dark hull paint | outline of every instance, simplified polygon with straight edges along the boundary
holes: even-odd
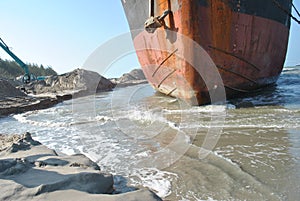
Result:
[[[132,35],[137,54],[143,70],[150,84],[157,90],[163,93],[183,99],[198,105],[211,102],[211,93],[217,88],[225,87],[227,97],[231,98],[241,93],[248,92],[273,83],[276,81],[282,70],[287,49],[290,21],[290,17],[271,0],[236,0],[232,1],[220,0],[157,0],[155,6],[155,15],[159,15],[168,8],[173,12],[165,20],[166,28],[159,28],[156,32],[151,34],[141,30],[133,33]],[[141,29],[148,16],[149,5],[147,0],[127,0],[123,5],[131,30]],[[181,57],[191,57],[191,61],[203,62],[199,58],[203,58],[196,52],[188,47],[186,43],[178,39],[181,34],[196,42],[206,51],[215,64],[222,79],[222,83],[218,82],[206,63],[196,67]],[[286,10],[290,11],[292,5],[286,0],[277,0]],[[167,29],[176,33],[168,33]],[[196,101],[190,101],[196,97]]]

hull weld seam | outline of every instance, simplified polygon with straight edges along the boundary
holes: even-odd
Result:
[[[178,51],[178,48],[176,49],[169,55],[167,55],[169,56],[165,58],[159,65],[155,70],[152,75],[153,78],[155,75],[165,62]]]
[[[236,88],[232,87],[231,87],[224,85],[226,89],[227,88],[231,90],[240,92],[245,93],[249,93],[250,91]]]
[[[161,81],[158,85],[158,89],[160,87],[163,82],[175,72],[176,72],[176,69],[175,69],[172,71],[163,79]]]
[[[207,46],[210,48],[218,51],[231,56],[236,58],[248,64],[255,69],[259,71],[260,71],[260,68],[259,68],[255,65],[251,63],[245,59],[234,54],[218,48],[217,47],[209,46],[211,45]]]
[[[218,65],[216,65],[217,67],[218,68],[231,73],[243,78],[247,80],[256,84],[258,84],[256,81],[243,75],[241,75],[241,74],[234,71],[232,71],[223,67],[222,67]]]
[[[176,88],[174,88],[174,89],[170,91],[167,95],[168,96],[169,96],[176,90],[178,89]]]

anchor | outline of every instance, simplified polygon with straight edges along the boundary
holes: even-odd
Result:
[[[149,33],[154,33],[156,29],[165,25],[164,18],[172,12],[170,10],[166,10],[161,16],[155,16],[157,17],[151,16],[150,15],[150,19],[149,17],[144,24],[144,26],[145,30]]]

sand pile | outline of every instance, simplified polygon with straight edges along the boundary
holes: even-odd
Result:
[[[107,195],[113,192],[113,175],[101,172],[99,166],[85,156],[80,154],[69,156],[59,156],[55,151],[48,148],[37,141],[33,140],[30,134],[27,133],[21,136],[17,135],[12,136],[0,135],[0,200],[71,200],[90,200],[113,201],[139,201],[153,201],[162,200],[153,193],[148,190],[140,190],[128,193],[115,195]]]
[[[3,99],[9,97],[23,97],[27,95],[21,91],[14,86],[7,80],[0,78],[0,99]]]
[[[142,69],[135,69],[131,71],[131,72],[123,74],[120,78],[117,78],[110,80],[118,86],[116,87],[120,87],[134,85],[138,84],[147,83],[147,81],[143,72]]]
[[[95,72],[82,69],[76,69],[74,71],[60,75],[47,77],[46,79],[32,82],[22,87],[31,96],[28,96],[15,87],[6,80],[4,79],[0,79],[0,117],[11,114],[21,113],[27,111],[49,108],[50,107],[65,100],[89,95],[93,95],[100,92],[113,90],[116,86],[121,87],[145,83],[148,83],[141,69],[137,69],[133,70],[129,73],[124,74],[123,76],[117,79],[113,79],[109,80]],[[36,95],[38,96],[32,96],[31,94]]]
[[[95,72],[82,69],[76,69],[74,71],[60,75],[54,76],[50,76],[44,80],[36,81],[38,82],[33,82],[26,86],[26,92],[34,94],[73,94],[78,94],[87,95],[97,93],[103,91],[108,91],[113,89],[115,85],[112,82]]]
[[[73,98],[67,95],[63,96],[41,97],[32,97],[28,96],[19,89],[12,85],[11,82],[14,82],[4,79],[0,79],[0,117],[11,114],[15,113],[20,113],[28,111],[48,108],[53,106],[62,101]]]
[[[123,74],[118,80],[118,82],[124,82],[122,83],[135,80],[144,80],[146,79],[144,74],[142,70],[143,69],[135,69],[131,71],[131,72]]]

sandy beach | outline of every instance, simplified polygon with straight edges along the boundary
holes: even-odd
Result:
[[[58,155],[55,150],[50,149],[32,138],[30,133],[26,132],[27,133],[14,135],[0,134],[0,200],[98,200],[106,201],[125,200],[129,201],[138,200],[148,201],[157,200],[161,200],[156,194],[147,189],[142,189],[121,194],[114,189],[114,181],[113,174],[103,173],[98,165],[83,154],[67,155]],[[135,78],[137,72],[133,72],[133,75],[128,74],[118,79],[109,80],[94,72],[77,69],[69,73],[63,75],[51,77],[45,80],[36,82],[26,86],[22,89],[27,93],[22,92],[18,86],[17,88],[9,81],[1,78],[0,107],[0,116],[4,117],[8,115],[43,109],[51,107],[59,103],[73,98],[111,90],[117,85],[124,86],[144,82]]]
[[[162,200],[153,193],[146,189],[139,190],[123,194],[110,195],[114,193],[113,180],[113,175],[102,173],[98,165],[82,154],[78,154],[70,156],[59,156],[55,151],[48,148],[32,138],[29,132],[22,135],[0,135],[0,200],[90,200],[101,200],[105,201],[126,200],[146,200],[144,201]]]

